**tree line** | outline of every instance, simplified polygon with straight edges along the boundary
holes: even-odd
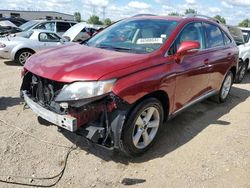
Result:
[[[93,15],[86,21],[90,24],[101,25],[106,25],[108,26],[112,24],[112,22],[110,18],[107,18],[102,21],[101,21],[99,17],[95,15]],[[237,25],[240,27],[250,27],[250,19],[244,19]],[[219,15],[217,15],[213,17],[221,22],[221,23],[226,24],[226,19],[223,17]],[[190,14],[197,14],[197,11],[194,9],[188,8],[190,9],[186,9],[184,15]],[[80,12],[75,12],[74,15],[75,19],[77,22],[81,22],[82,21]],[[172,12],[167,15],[172,16],[183,16],[183,14],[181,14],[177,12]]]
[[[95,15],[93,15],[86,21],[90,24],[99,25],[106,25],[108,26],[112,24],[112,22],[110,18],[107,18],[102,21],[101,21],[99,17]],[[80,12],[75,12],[74,15],[75,21],[79,22],[83,21],[82,20]]]

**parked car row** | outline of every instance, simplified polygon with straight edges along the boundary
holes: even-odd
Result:
[[[146,152],[155,142],[165,122],[192,105],[212,96],[219,103],[225,102],[230,92],[232,84],[237,77],[238,72],[239,50],[234,39],[226,27],[210,18],[199,15],[194,15],[182,17],[171,17],[148,15],[139,15],[118,22],[114,24],[81,43],[72,43],[48,50],[31,56],[26,62],[22,72],[23,80],[20,92],[26,103],[37,115],[65,130],[73,132],[83,136],[94,143],[101,145],[110,149],[116,149],[130,156],[137,156]],[[72,41],[78,41],[78,38],[68,36],[69,31],[64,34]],[[83,27],[75,25],[81,32]]]
[[[31,55],[45,49],[51,48],[62,45],[67,45],[71,42],[77,42],[79,43],[89,38],[101,28],[99,26],[91,25],[84,22],[76,24],[75,22],[57,21],[49,20],[51,21],[38,20],[33,20],[26,23],[20,27],[21,31],[17,33],[13,34],[0,38],[0,57],[7,59],[14,60],[22,65],[24,65],[26,61]]]

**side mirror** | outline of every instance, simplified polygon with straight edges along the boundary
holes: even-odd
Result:
[[[61,40],[60,38],[60,43],[63,44],[67,41],[66,40],[62,38]]]
[[[183,56],[192,54],[198,51],[199,48],[200,50],[200,43],[196,41],[183,41],[180,45],[178,49],[177,50],[176,57],[176,61],[179,62],[181,61],[181,59]]]

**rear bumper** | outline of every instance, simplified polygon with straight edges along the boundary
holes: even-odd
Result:
[[[29,98],[25,91],[23,91],[23,97],[28,106],[39,116],[48,121],[60,127],[70,131],[73,132],[77,130],[77,119],[71,116],[67,115],[63,115],[57,114],[44,108],[38,104],[33,101],[33,100]]]

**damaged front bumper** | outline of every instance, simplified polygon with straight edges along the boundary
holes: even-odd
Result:
[[[60,127],[70,131],[74,133],[77,129],[77,119],[71,116],[67,115],[63,115],[57,114],[44,108],[38,104],[36,103],[31,99],[29,97],[24,90],[23,92],[22,90],[23,97],[26,103],[37,115],[50,122]]]

